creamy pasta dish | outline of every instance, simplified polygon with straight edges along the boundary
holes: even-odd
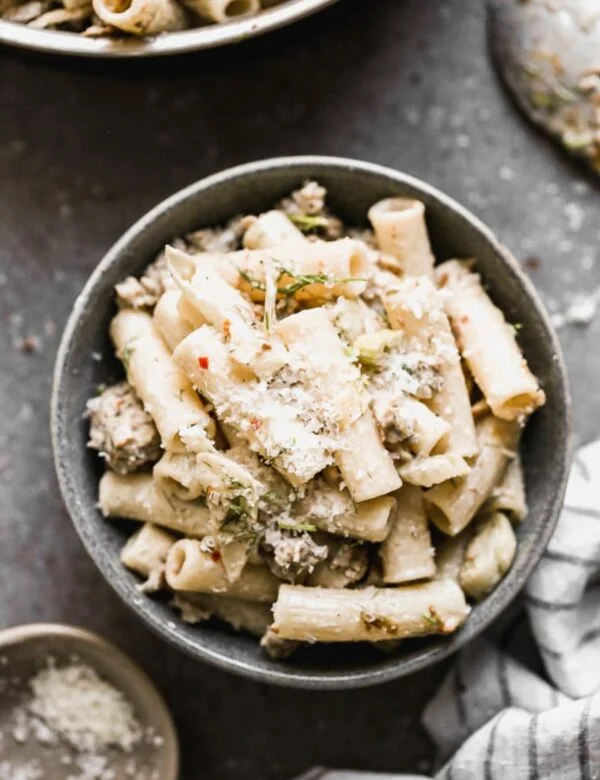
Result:
[[[36,29],[55,29],[79,33],[88,38],[113,38],[153,36],[213,23],[222,23],[258,14],[265,8],[279,4],[283,0],[0,0],[0,19],[25,24]]]
[[[90,446],[99,451],[108,466],[99,485],[99,506],[106,517],[129,518],[141,524],[122,549],[122,563],[144,578],[143,591],[170,591],[183,620],[197,623],[213,616],[257,636],[270,655],[283,658],[301,643],[355,641],[390,644],[389,640],[455,632],[469,616],[469,602],[482,600],[509,570],[517,548],[514,526],[525,518],[526,504],[518,448],[523,425],[546,398],[517,345],[516,331],[487,295],[472,260],[448,260],[434,267],[423,203],[394,197],[375,203],[368,212],[371,229],[348,229],[326,208],[324,188],[310,181],[267,213],[237,218],[221,229],[202,229],[172,243],[140,278],[129,277],[115,287],[119,310],[110,325],[110,336],[127,378],[89,400]]]

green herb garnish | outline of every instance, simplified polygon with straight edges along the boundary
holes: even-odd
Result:
[[[318,530],[316,526],[308,523],[296,523],[292,521],[288,521],[280,519],[276,521],[279,529],[282,530],[287,530],[301,532],[315,532]]]
[[[308,233],[319,228],[326,228],[328,225],[328,219],[322,216],[318,216],[301,214],[289,214],[287,215],[291,222],[295,225],[304,233]]]

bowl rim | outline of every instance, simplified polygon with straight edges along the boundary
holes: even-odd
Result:
[[[437,188],[413,176],[388,167],[351,158],[315,155],[302,155],[267,158],[228,168],[203,178],[172,194],[141,216],[111,247],[93,271],[76,299],[64,330],[55,362],[51,400],[51,432],[54,461],[60,490],[69,515],[86,550],[105,579],[124,603],[149,627],[162,638],[192,657],[254,680],[288,687],[332,690],[364,687],[390,681],[418,671],[450,656],[482,632],[504,611],[520,592],[551,538],[563,503],[572,451],[571,418],[571,398],[565,363],[556,332],[535,288],[514,257],[489,228],[467,209]],[[531,556],[522,563],[509,588],[501,582],[487,598],[488,611],[479,615],[476,623],[468,620],[459,631],[415,657],[393,659],[372,669],[349,672],[328,672],[314,671],[287,673],[284,664],[274,669],[257,669],[251,662],[231,658],[207,647],[193,643],[179,633],[173,621],[165,621],[143,609],[140,603],[131,599],[119,582],[112,580],[108,559],[95,555],[93,527],[78,512],[69,494],[73,490],[68,467],[61,459],[63,428],[59,414],[61,380],[72,339],[88,298],[107,270],[135,238],[160,216],[172,210],[196,194],[232,179],[246,178],[270,170],[305,166],[367,173],[410,186],[435,200],[471,224],[502,258],[517,277],[545,327],[553,354],[565,411],[564,419],[560,420],[565,442],[565,456],[555,477],[555,496],[544,523],[536,538],[536,548]]]
[[[114,644],[98,634],[77,626],[66,624],[41,622],[19,625],[0,630],[0,652],[46,637],[60,639],[73,640],[78,646],[90,646],[102,650],[102,669],[100,663],[96,668],[102,677],[105,669],[119,668],[126,672],[127,689],[120,685],[121,690],[126,696],[130,696],[133,690],[144,691],[152,700],[153,712],[158,714],[163,722],[161,736],[164,741],[162,748],[165,756],[166,770],[163,780],[175,780],[179,777],[180,759],[178,735],[172,715],[162,695],[155,684],[145,671],[130,657]],[[95,666],[94,661],[89,664]]]
[[[50,54],[89,58],[120,59],[154,57],[188,53],[241,42],[295,22],[333,4],[339,0],[289,0],[281,5],[266,9],[257,15],[243,18],[222,24],[209,25],[176,32],[167,33],[152,38],[116,40],[87,38],[77,33],[52,30],[38,30],[23,24],[0,19],[0,44]]]

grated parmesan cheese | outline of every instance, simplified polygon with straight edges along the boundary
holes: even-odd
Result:
[[[90,753],[112,746],[128,752],[139,742],[142,736],[142,730],[134,714],[132,706],[118,689],[101,679],[93,668],[81,663],[74,663],[59,669],[51,664],[37,673],[30,682],[33,698],[28,707],[31,712],[42,720],[46,726],[77,750]]]

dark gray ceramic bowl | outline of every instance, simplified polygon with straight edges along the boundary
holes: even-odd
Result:
[[[55,461],[62,494],[82,542],[106,579],[136,614],[165,639],[196,658],[261,681],[297,687],[328,689],[356,687],[379,683],[414,672],[448,656],[482,631],[516,596],[541,555],[552,533],[562,502],[569,461],[570,402],[565,370],[558,341],[536,292],[515,261],[492,233],[462,206],[429,185],[394,170],[347,159],[316,157],[291,157],[252,163],[211,176],[173,195],[140,219],[112,248],[97,267],[76,302],[60,346],[55,371],[52,404],[52,431]],[[437,258],[477,257],[477,265],[496,303],[505,311],[510,321],[523,323],[519,339],[533,370],[543,383],[549,402],[529,423],[523,442],[523,455],[530,513],[527,521],[518,528],[518,551],[512,569],[493,593],[473,610],[464,627],[452,637],[408,641],[392,656],[364,646],[307,647],[286,662],[274,662],[265,656],[254,638],[235,634],[217,623],[191,627],[180,622],[166,602],[140,595],[136,588],[137,579],[119,563],[119,551],[132,525],[103,520],[96,506],[101,463],[86,447],[87,425],[81,416],[86,402],[98,385],[120,376],[107,335],[109,321],[114,311],[113,286],[126,275],[139,273],[168,241],[195,228],[221,223],[237,213],[262,211],[305,180],[314,177],[327,187],[333,210],[351,224],[364,224],[367,210],[374,201],[392,195],[414,196],[425,201],[430,235]],[[103,354],[100,361],[92,359],[94,351]]]

